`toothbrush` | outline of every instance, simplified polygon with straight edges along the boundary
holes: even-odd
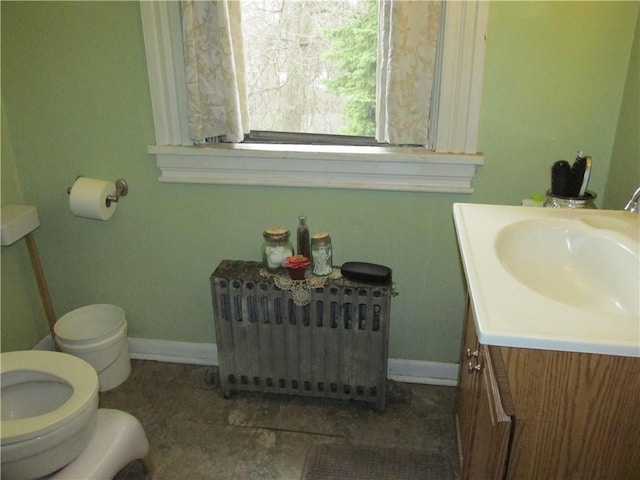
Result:
[[[584,174],[581,185],[579,193],[579,197],[583,197],[585,195],[590,176],[590,172],[592,165],[592,160],[590,156],[585,156],[585,167]]]

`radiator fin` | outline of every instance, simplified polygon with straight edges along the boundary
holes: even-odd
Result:
[[[290,292],[277,287],[272,279],[264,278],[259,274],[261,263],[224,260],[211,276],[211,284],[222,391],[228,396],[234,391],[256,391],[329,398],[359,400],[375,403],[379,410],[385,410],[390,300],[392,293],[392,281],[382,284],[365,284],[344,279],[330,280],[324,288],[314,288],[310,304],[302,306],[296,305]]]

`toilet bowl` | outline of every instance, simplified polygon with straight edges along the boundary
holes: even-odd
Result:
[[[1,397],[1,467],[3,480],[38,478],[49,474],[72,462],[83,450],[94,432],[97,418],[99,381],[96,372],[92,366],[80,358],[65,353],[44,351],[19,351],[0,354],[1,371],[0,375]]]

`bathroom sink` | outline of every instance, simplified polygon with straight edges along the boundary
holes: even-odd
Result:
[[[454,220],[479,338],[483,344],[640,357],[640,215],[622,211],[541,208],[471,204],[454,204]]]
[[[12,244],[40,226],[40,224],[37,212],[35,206],[25,205],[9,205],[1,207],[1,219],[0,242],[1,246],[7,246]]]
[[[511,275],[521,283],[541,294],[557,301],[586,310],[608,314],[640,315],[640,305],[637,294],[640,290],[640,258],[630,239],[607,230],[596,228],[579,220],[547,218],[532,220],[526,220],[509,225],[500,231],[496,239],[495,247],[502,264]]]

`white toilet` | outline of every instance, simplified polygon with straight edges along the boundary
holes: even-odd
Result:
[[[1,460],[2,478],[6,480],[13,479],[31,479],[45,476],[67,465],[81,453],[94,433],[97,419],[99,382],[97,374],[91,365],[81,359],[64,353],[44,351],[19,351],[1,354]]]
[[[140,422],[129,413],[110,409],[98,409],[99,378],[92,365],[80,358],[65,353],[34,350],[0,353],[1,414],[1,474],[3,480],[35,479],[45,477],[50,480],[88,479],[97,480],[110,480],[130,462],[141,458],[149,479],[153,474],[153,467],[150,459],[148,439]]]

